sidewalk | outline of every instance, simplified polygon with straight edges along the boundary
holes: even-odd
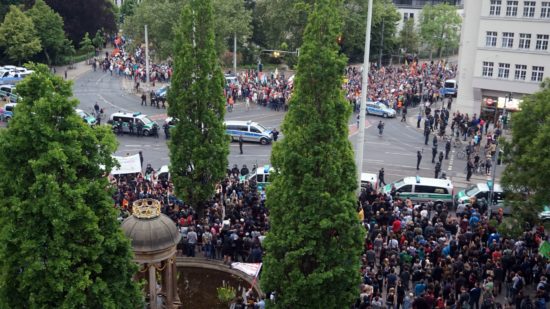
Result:
[[[90,59],[83,61],[79,62],[72,65],[54,66],[55,74],[61,77],[65,78],[65,71],[66,73],[66,80],[75,80],[83,74],[92,70],[92,65],[86,62]],[[112,46],[107,48],[103,49],[98,53],[100,54],[96,58],[100,59],[102,56],[104,57],[105,52],[109,52],[109,54],[113,51]]]

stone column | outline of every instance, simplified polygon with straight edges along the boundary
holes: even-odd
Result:
[[[156,269],[154,264],[149,264],[149,290],[150,298],[149,296],[150,308],[153,309],[157,309],[157,290],[156,273]]]
[[[175,259],[175,256],[173,256],[174,259],[172,265],[172,283],[174,299],[173,304],[174,304],[174,308],[181,308],[182,304],[180,299],[179,296],[178,290],[177,275],[177,267]]]
[[[171,258],[164,262],[166,263],[163,275],[163,281],[166,285],[165,289],[166,303],[167,308],[171,309],[175,306],[173,304],[174,302],[174,288],[173,283],[174,283],[172,278],[173,274],[172,268],[172,264],[174,264],[173,258]]]

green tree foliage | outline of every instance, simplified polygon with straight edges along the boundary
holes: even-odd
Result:
[[[114,33],[117,29],[115,18],[115,8],[112,0],[96,0],[92,1],[88,0],[45,0],[48,5],[55,11],[59,13],[63,18],[66,32],[69,38],[73,42],[79,42],[86,32],[94,34],[99,29],[103,29],[107,33]]]
[[[31,18],[27,16],[16,6],[11,5],[9,11],[6,15],[3,22],[0,26],[0,46],[4,47],[4,52],[11,60],[20,62],[28,59],[40,51],[41,49],[40,39],[37,33]]]
[[[116,148],[116,141],[113,135],[106,127],[90,128],[73,112],[79,102],[72,98],[71,84],[51,74],[45,65],[30,65],[36,72],[18,84],[18,93],[24,98],[17,104],[17,112],[8,129],[0,131],[0,228],[0,303],[5,308],[141,308],[141,298],[138,285],[131,280],[138,267],[132,262],[132,253],[129,241],[122,233],[108,188],[109,184],[101,165],[108,171],[114,164],[111,154]]]
[[[168,114],[178,120],[177,125],[171,131],[171,139],[169,143],[171,164],[170,169],[176,193],[188,203],[197,207],[200,214],[202,203],[213,195],[215,184],[223,178],[228,164],[227,157],[229,153],[228,142],[223,123],[225,108],[225,102],[223,96],[224,78],[216,55],[214,39],[214,26],[211,0],[191,0],[183,9],[177,33],[175,47],[175,68],[168,97],[169,105]]]
[[[358,221],[355,210],[356,170],[347,128],[351,110],[345,99],[341,88],[342,74],[346,64],[345,56],[340,54],[336,39],[341,32],[340,10],[341,0],[318,0],[310,17],[304,35],[295,82],[295,90],[290,102],[291,107],[283,123],[284,139],[274,145],[271,160],[276,171],[267,192],[271,227],[265,241],[267,253],[261,282],[265,291],[277,291],[277,302],[272,304],[274,308],[342,308],[353,302],[360,281],[359,272],[360,263],[359,259],[364,232]]]
[[[65,33],[63,29],[63,20],[61,16],[54,11],[42,0],[36,0],[34,6],[26,12],[32,19],[41,43],[43,53],[47,63],[51,64],[53,59],[57,59],[63,55],[64,47],[69,43],[65,36]]]
[[[136,0],[125,0],[122,5],[120,9],[120,15],[122,20],[123,20],[128,17],[134,15],[136,8],[138,4],[137,4]]]
[[[1,1],[0,2],[0,21],[4,19],[5,16],[9,10],[10,6],[13,5],[19,6],[25,9],[29,8],[34,4],[34,0],[3,0]]]
[[[432,51],[437,51],[438,57],[441,57],[444,48],[452,50],[457,48],[459,43],[459,32],[462,21],[456,10],[455,6],[445,3],[440,4],[424,6],[420,15],[420,35],[422,39],[426,44],[430,51],[430,56]]]
[[[548,181],[550,177],[550,131],[550,104],[550,79],[547,78],[541,85],[541,90],[531,95],[523,97],[520,111],[514,113],[511,131],[512,138],[508,141],[502,141],[507,165],[502,178],[503,185],[510,191],[510,199],[516,215],[524,222],[528,221],[533,222],[537,215],[550,200],[550,185]]]
[[[104,41],[105,43],[104,37],[101,30],[98,30],[95,35],[93,39],[92,40],[93,46],[100,49],[103,48]]]
[[[152,48],[151,49],[154,53],[154,58],[163,60],[171,56],[174,49],[175,31],[176,25],[181,13],[181,8],[186,0],[169,0],[165,1],[149,0],[143,0],[137,7],[133,15],[126,18],[122,27],[125,34],[132,39],[132,43],[137,47],[144,43],[144,26],[147,25],[148,29],[149,42]]]
[[[87,53],[94,51],[94,46],[91,39],[90,38],[88,33],[87,31],[84,35],[84,36],[80,42],[80,50],[81,50]]]
[[[219,54],[221,54],[230,47],[229,50],[233,50],[233,37],[235,33],[239,41],[243,42],[246,41],[251,34],[251,22],[252,20],[251,11],[246,9],[243,0],[213,0],[214,9],[215,36],[216,38],[216,48]],[[231,39],[229,46],[227,45],[228,39]]]
[[[417,31],[415,25],[414,19],[410,18],[405,21],[402,29],[399,34],[399,44],[400,48],[405,50],[406,53],[410,53],[418,51],[419,43],[419,36]]]

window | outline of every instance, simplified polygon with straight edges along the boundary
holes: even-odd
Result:
[[[399,192],[412,192],[412,185],[405,185],[395,191]]]
[[[409,18],[414,19],[414,13],[409,13]]]
[[[527,65],[520,65],[516,64],[515,66],[515,70],[514,79],[517,80],[524,80],[526,79]]]
[[[544,67],[540,66],[533,66],[532,68],[532,72],[531,81],[534,81],[539,82],[543,80],[544,71]]]
[[[535,9],[536,3],[535,1],[524,1],[523,17],[534,17],[535,13]]]
[[[503,48],[511,48],[513,47],[513,43],[514,33],[508,32],[503,32],[502,45]]]
[[[508,79],[509,77],[510,64],[506,63],[499,63],[498,74],[498,78],[504,79]]]
[[[520,32],[519,39],[519,48],[522,49],[529,49],[530,47],[531,34],[521,33]]]
[[[483,62],[482,71],[482,76],[487,77],[492,77],[493,75],[493,69],[494,63],[492,62]]]
[[[500,15],[501,7],[501,0],[491,0],[490,4],[490,8],[489,15],[494,16],[498,16]]]
[[[542,2],[541,5],[541,12],[540,17],[543,18],[550,18],[550,2]]]
[[[415,188],[415,193],[426,193],[447,194],[448,190],[445,188],[430,186],[420,185],[416,185]]]
[[[487,31],[486,34],[486,46],[491,47],[495,47],[497,42],[497,32]]]
[[[259,129],[256,128],[251,126],[250,129],[251,132],[254,133],[261,133]]]
[[[517,16],[518,8],[518,1],[507,1],[506,14],[506,16]]]
[[[548,47],[549,35],[545,35],[539,34],[537,36],[536,46],[536,50],[548,50]]]

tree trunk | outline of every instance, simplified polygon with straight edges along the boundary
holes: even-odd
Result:
[[[45,47],[43,51],[46,58],[46,59],[48,66],[51,66],[51,60],[46,48]]]

